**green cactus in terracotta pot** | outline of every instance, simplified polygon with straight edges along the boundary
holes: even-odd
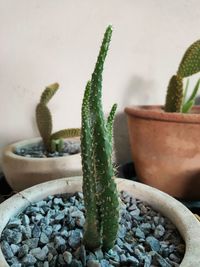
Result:
[[[107,119],[104,117],[101,98],[102,94],[102,75],[104,63],[110,43],[112,32],[112,27],[108,26],[107,30],[106,30],[97,61],[91,80],[87,84],[82,105],[82,119],[81,142],[81,150],[83,174],[83,188],[84,200],[86,211],[86,219],[84,236],[83,240],[87,248],[93,250],[101,246],[104,250],[108,250],[113,247],[117,235],[119,216],[119,203],[117,190],[114,178],[115,174],[112,161],[112,134],[114,117],[117,105],[114,104]]]
[[[36,108],[36,120],[39,131],[43,141],[44,146],[46,151],[51,153],[56,151],[60,152],[62,151],[64,147],[64,143],[63,139],[66,138],[75,137],[80,136],[80,130],[81,129],[77,128],[64,129],[54,133],[52,133],[52,116],[49,109],[48,110],[47,104],[57,91],[59,87],[59,83],[55,83],[46,87],[41,96],[40,101]]]
[[[188,86],[186,84],[186,89],[184,93],[183,84],[183,79],[199,72],[200,70],[200,40],[194,42],[186,51],[182,59],[177,72],[176,75],[173,75],[169,82],[166,99],[164,110],[167,112],[181,112],[185,113],[189,111],[192,107],[194,105],[195,99],[199,86],[199,79],[196,84],[192,93],[188,100],[187,101],[185,97],[187,89]]]

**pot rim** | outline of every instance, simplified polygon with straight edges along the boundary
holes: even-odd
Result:
[[[163,121],[180,123],[199,124],[200,124],[200,106],[193,106],[192,111],[194,112],[192,113],[175,113],[165,112],[163,109],[164,106],[160,105],[137,105],[133,106],[130,106],[125,108],[124,110],[127,115],[130,116],[143,119],[150,120]]]
[[[179,231],[186,243],[186,249],[184,257],[180,265],[180,267],[200,266],[200,224],[196,218],[185,206],[175,199],[162,191],[140,183],[120,178],[116,178],[116,182],[119,190],[123,190],[127,191],[135,197],[147,202],[150,205],[156,210],[160,212],[171,220]],[[24,190],[8,199],[1,204],[0,205],[0,218],[2,218],[0,226],[0,234],[1,234],[9,219],[20,212],[33,202],[41,200],[52,194],[60,194],[78,191],[82,189],[82,177],[78,177],[64,178],[43,183],[34,186]],[[9,267],[6,261],[1,250],[0,251],[0,267]]]
[[[36,161],[40,161],[42,160],[43,162],[48,161],[56,161],[64,159],[66,160],[66,157],[74,158],[75,157],[80,156],[80,151],[79,153],[71,154],[59,157],[49,157],[43,158],[27,157],[16,154],[13,152],[17,146],[24,146],[30,144],[34,144],[39,142],[42,140],[40,137],[26,139],[12,143],[4,147],[2,154],[4,156],[18,160],[29,161],[27,162]],[[66,139],[71,140],[79,140],[79,137],[74,137],[70,138],[66,138]]]

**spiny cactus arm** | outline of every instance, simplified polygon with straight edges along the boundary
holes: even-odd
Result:
[[[117,236],[119,220],[119,208],[118,195],[114,178],[114,170],[112,160],[112,147],[110,142],[109,137],[105,128],[101,123],[97,123],[95,126],[96,129],[94,133],[95,153],[94,155],[95,159],[96,170],[96,174],[98,178],[97,189],[97,194],[99,195],[98,200],[98,204],[100,208],[101,221],[102,231],[103,245],[103,249],[107,251],[113,247]]]
[[[97,60],[94,71],[92,75],[91,88],[92,88],[93,86],[94,90],[91,90],[91,97],[93,97],[95,92],[95,94],[98,94],[95,97],[96,101],[101,105],[101,99],[102,89],[101,91],[102,81],[103,63],[104,62],[108,51],[111,38],[112,34],[112,27],[113,26],[109,25],[106,30],[104,37]],[[98,63],[102,62],[101,63],[101,64]],[[95,116],[94,113],[93,115]],[[95,119],[94,117],[93,119]],[[98,88],[99,87],[101,88]]]
[[[193,106],[195,103],[195,99],[199,89],[200,83],[200,79],[198,79],[197,83],[196,83],[191,95],[187,101],[186,100],[182,107],[182,113],[186,113],[190,111],[190,110]],[[187,84],[186,85],[187,87]]]
[[[110,141],[112,142],[113,134],[113,124],[116,111],[117,107],[117,104],[114,104],[111,109],[111,110],[107,119],[107,123],[106,126],[109,136]]]
[[[68,129],[64,129],[56,132],[51,135],[51,140],[55,140],[63,138],[77,137],[80,136],[81,130],[80,128],[70,128]]]
[[[101,211],[103,216],[102,222],[103,234],[103,249],[106,251],[113,248],[114,246],[117,235],[119,224],[119,205],[118,194],[116,186],[116,185],[113,178],[108,185],[105,191],[102,195],[103,197],[103,201],[106,203],[105,207],[103,206]]]
[[[94,170],[93,155],[93,147],[91,130],[91,124],[89,110],[90,85],[90,80],[87,84],[84,95],[82,106],[82,119],[81,142],[81,155],[82,159],[83,181],[83,187],[84,201],[86,212],[86,222],[84,228],[85,228],[83,241],[86,247],[92,250],[99,248],[101,244],[100,229],[98,211],[96,200],[96,186]]]
[[[168,87],[166,99],[165,106],[165,111],[168,112],[181,112],[182,103],[183,95],[183,79],[177,75],[174,75],[170,80]]]
[[[117,107],[117,104],[114,104],[112,107],[108,117],[107,120],[106,126],[108,134],[109,141],[112,147],[112,151],[113,149],[113,127],[114,119]],[[115,167],[113,164],[114,168],[114,175],[116,175],[117,171],[116,165]]]
[[[93,138],[94,146],[94,153],[95,165],[97,189],[97,193],[98,197],[97,199],[100,210],[103,240],[103,249],[108,250],[113,247],[117,234],[118,229],[119,211],[119,207],[118,196],[115,183],[113,178],[114,174],[113,166],[112,161],[112,145],[110,141],[110,137],[106,127],[106,123],[104,118],[101,99],[102,91],[102,75],[104,62],[106,57],[110,42],[112,33],[112,27],[108,26],[107,30],[106,30],[97,61],[92,77],[90,99],[90,107],[91,117],[93,118],[92,122],[94,126]]]
[[[46,105],[57,91],[59,87],[59,84],[57,83],[53,83],[55,84],[52,84],[46,87],[46,88],[43,92],[40,99],[40,103],[44,104],[45,105]]]
[[[52,130],[52,119],[51,114],[47,106],[41,103],[39,103],[36,108],[36,120],[37,124],[41,137],[42,137],[45,148],[45,150],[49,152],[51,149],[50,142],[50,138]]]
[[[184,78],[192,75],[200,71],[200,40],[199,40],[195,42],[186,50],[186,51],[179,66],[179,68],[177,72],[178,75]]]

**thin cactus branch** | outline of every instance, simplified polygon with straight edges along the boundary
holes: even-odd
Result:
[[[200,79],[198,79],[196,83],[192,92],[192,93],[187,101],[195,100],[197,94],[200,86]]]
[[[182,104],[183,106],[186,102],[186,99],[189,86],[189,79],[187,79],[185,89],[184,87],[183,98]]]
[[[107,119],[107,123],[106,126],[109,136],[110,142],[112,142],[113,138],[113,124],[116,111],[117,107],[117,104],[114,104],[111,109],[111,110]]]
[[[182,113],[186,113],[189,112],[193,105],[194,105],[196,96],[198,92],[200,84],[200,79],[198,79],[197,83],[196,83],[191,95],[190,96],[188,100],[186,100],[187,88],[189,84],[189,79],[186,85],[185,92],[185,101],[183,102],[182,109]]]

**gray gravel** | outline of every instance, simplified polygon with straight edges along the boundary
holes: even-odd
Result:
[[[29,158],[31,157],[33,158],[37,158],[56,157],[61,157],[63,156],[76,154],[80,152],[80,141],[65,140],[63,152],[48,153],[46,152],[42,143],[42,142],[37,143],[39,144],[20,147],[16,148],[16,149],[14,152],[15,154]]]
[[[116,267],[120,266],[151,267],[159,266],[163,267],[178,266],[184,256],[185,246],[184,242],[175,228],[167,218],[153,210],[146,204],[139,200],[135,199],[125,192],[121,192],[121,204],[120,213],[121,217],[119,227],[118,235],[114,248],[105,253],[100,249],[92,252],[85,249],[82,243],[83,233],[83,226],[85,221],[84,212],[83,194],[80,192],[73,196],[66,195],[58,196],[50,196],[46,199],[33,204],[25,209],[25,211],[9,221],[1,236],[1,247],[4,255],[9,265],[13,267],[26,267],[30,266],[43,267],[58,267],[62,266],[71,267]]]

